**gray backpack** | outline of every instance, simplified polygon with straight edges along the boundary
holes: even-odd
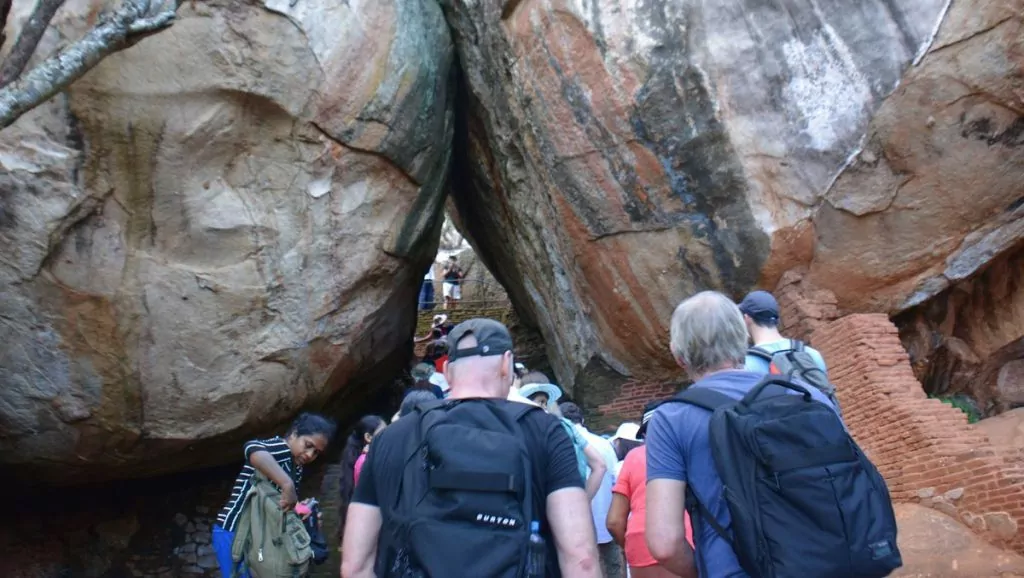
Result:
[[[756,346],[748,349],[747,353],[769,362],[769,375],[778,376],[790,381],[800,381],[812,386],[824,393],[839,411],[839,404],[835,394],[835,387],[829,380],[827,375],[817,364],[806,350],[805,345],[802,341],[790,339],[790,348],[780,350],[773,353]]]
[[[310,563],[313,556],[310,537],[299,516],[292,512],[283,512],[278,504],[282,494],[271,481],[258,471],[252,477],[253,486],[245,497],[232,548],[232,558],[236,563],[243,563],[252,578],[301,578],[307,575]]]

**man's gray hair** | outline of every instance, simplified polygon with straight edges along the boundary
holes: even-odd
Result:
[[[690,377],[697,379],[709,372],[726,367],[741,367],[744,362],[747,348],[748,332],[741,312],[736,304],[723,294],[713,291],[703,291],[681,302],[673,313],[671,324],[671,349],[674,356],[683,362]]]

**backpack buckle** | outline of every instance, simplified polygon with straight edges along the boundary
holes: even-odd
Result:
[[[259,562],[263,562],[264,559],[263,554],[263,550],[261,547],[258,551],[258,555],[257,557]]]

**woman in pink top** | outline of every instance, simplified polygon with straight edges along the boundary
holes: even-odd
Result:
[[[366,453],[374,437],[382,431],[387,425],[383,418],[375,415],[367,415],[360,419],[347,439],[341,457],[341,468],[339,484],[340,488],[339,537],[343,534],[347,509],[353,493],[366,457]]]
[[[625,458],[613,490],[613,499],[607,518],[607,528],[618,544],[623,546],[631,578],[670,578],[676,575],[658,564],[647,548],[645,535],[646,485],[646,448],[641,446],[630,451]],[[638,437],[642,437],[648,421],[653,414],[652,410],[645,413]],[[693,544],[692,528],[687,514],[685,522],[687,541]]]

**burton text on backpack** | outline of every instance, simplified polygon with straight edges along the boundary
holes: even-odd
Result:
[[[403,452],[406,458],[401,487],[390,510],[392,523],[383,529],[377,563],[377,576],[396,578],[418,577],[437,578],[464,576],[495,578],[519,578],[523,576],[530,537],[530,523],[534,518],[531,465],[520,420],[531,411],[541,411],[538,407],[526,404],[475,400],[447,400],[422,405],[403,419],[418,420],[415,434]]]

